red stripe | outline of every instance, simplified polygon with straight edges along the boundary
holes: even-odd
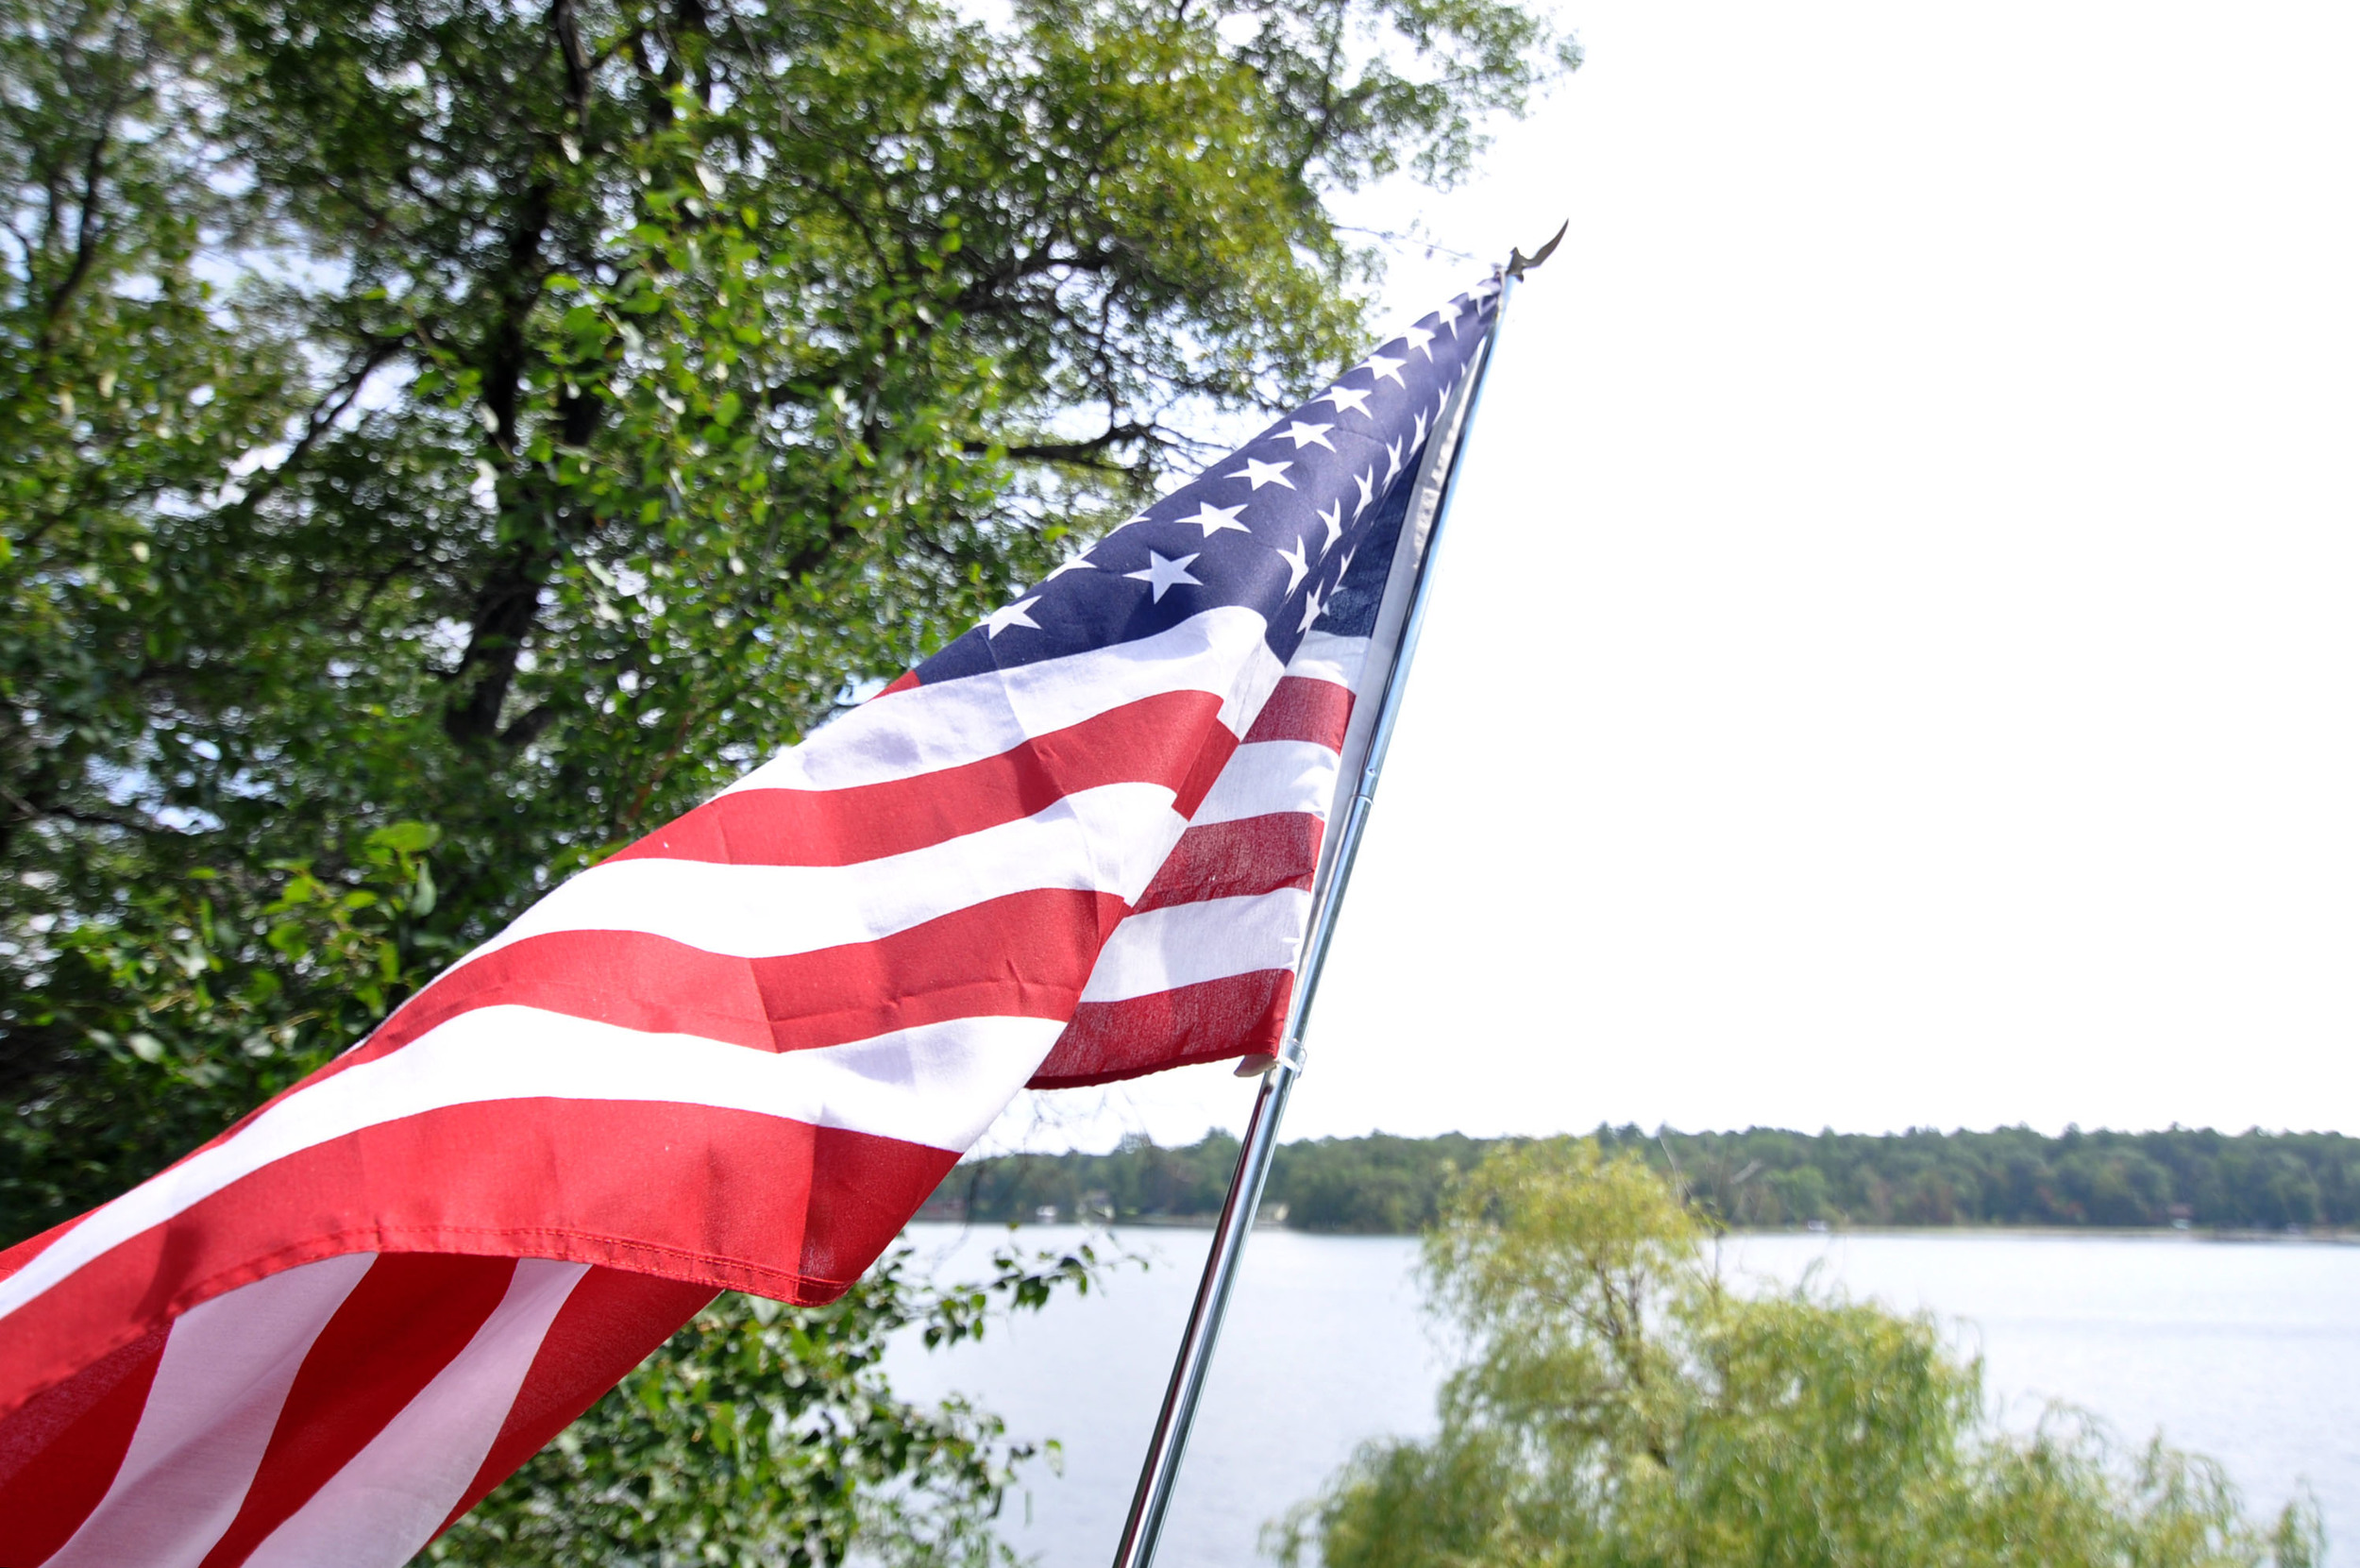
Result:
[[[688,1034],[760,1050],[784,1052],[848,1043],[926,1023],[977,1016],[1068,1017],[1107,936],[1128,910],[1115,895],[1067,889],[1038,889],[982,902],[881,939],[800,954],[753,959],[715,954],[649,934],[619,931],[561,932],[519,940],[446,973],[355,1050],[333,1061],[307,1083],[389,1054],[453,1016],[483,1006],[516,1003],[647,1032]]]
[[[1185,818],[1192,817],[1215,784],[1239,743],[1228,730],[1217,723],[1208,726],[1209,733],[1190,769],[1176,784],[1173,810]]]
[[[168,1330],[160,1326],[93,1362],[76,1375],[32,1398],[0,1423],[0,1564],[30,1568],[59,1549],[106,1495],[134,1434],[165,1345]]]
[[[905,671],[875,695],[879,698],[912,688],[921,684],[917,670],[913,668]]]
[[[1038,1088],[1085,1087],[1182,1066],[1276,1052],[1293,980],[1292,970],[1272,969],[1221,979],[1121,1002],[1082,1004],[1028,1087]]]
[[[898,1029],[967,1017],[1000,1016],[1063,1018],[1070,1014],[1106,939],[1128,910],[1116,895],[1048,888],[989,900],[887,938],[818,953],[757,959],[750,962],[778,1050],[793,1050],[866,1038]]]
[[[360,1453],[466,1345],[501,1303],[516,1266],[510,1258],[413,1254],[379,1256],[315,1340],[296,1375],[240,1511],[200,1568],[233,1568]]]
[[[339,1058],[307,1083],[389,1054],[453,1017],[489,1005],[520,1004],[646,1032],[683,1033],[761,1050],[774,1049],[760,993],[747,958],[709,953],[662,936],[632,931],[560,931],[516,941],[445,972],[384,1023],[360,1048]]]
[[[859,1278],[898,1235],[957,1162],[959,1154],[842,1129],[814,1128],[811,1189],[804,1217],[800,1272],[804,1281],[828,1282],[823,1301],[833,1301]]]
[[[1316,868],[1323,824],[1319,818],[1304,813],[1284,813],[1192,827],[1185,832],[1135,908],[1139,912],[1218,898],[1258,895],[1289,886],[1308,887]]]
[[[1291,676],[1281,678],[1244,739],[1248,743],[1285,740],[1311,741],[1340,752],[1346,736],[1354,698],[1350,689],[1333,681]]]
[[[470,1508],[676,1331],[711,1298],[711,1289],[608,1269],[593,1269],[578,1285],[548,1332],[481,1470],[444,1527]],[[813,1185],[801,1260],[806,1277],[834,1280],[838,1293],[872,1263],[955,1164],[956,1155],[935,1150],[932,1161],[911,1157],[911,1146],[837,1129],[814,1130]]]
[[[1138,782],[1165,784],[1184,794],[1210,757],[1215,773],[1238,742],[1219,721],[1220,698],[1203,691],[1180,691],[1139,700],[1028,741],[996,756],[901,780],[827,790],[751,788],[722,795],[650,834],[611,859],[664,858],[746,865],[845,866],[927,847],[1034,815],[1073,792],[1107,784]]]
[[[482,1466],[437,1533],[448,1527],[593,1404],[713,1299],[711,1288],[609,1269],[593,1269],[577,1284],[546,1336]]]
[[[292,1266],[358,1251],[542,1257],[612,1267],[811,1304],[834,1299],[883,1248],[957,1157],[952,1152],[738,1110],[668,1103],[525,1100],[450,1106],[375,1126],[275,1162],[94,1259],[8,1317],[0,1345],[0,1415],[202,1302]]]
[[[88,1218],[87,1213],[60,1222],[0,1252],[0,1280],[5,1280],[26,1266],[38,1256]]]

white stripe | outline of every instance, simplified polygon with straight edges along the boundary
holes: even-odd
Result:
[[[1311,894],[1306,889],[1285,888],[1262,895],[1212,900],[1141,912],[1121,921],[1104,947],[1081,999],[1087,1003],[1121,1001],[1238,974],[1294,967],[1308,920]]]
[[[1132,701],[1174,691],[1204,690],[1222,698],[1221,723],[1242,735],[1284,671],[1269,649],[1264,616],[1234,605],[1207,611],[1155,636],[894,693],[864,703],[751,772],[722,793],[752,788],[834,789],[902,779],[1002,754],[1029,739],[1062,729]]]
[[[1304,813],[1324,820],[1334,794],[1339,760],[1337,750],[1315,742],[1288,740],[1252,743],[1236,749],[1190,820],[1198,825],[1236,820],[1278,813]]]
[[[262,1459],[289,1390],[318,1335],[375,1259],[364,1252],[290,1269],[199,1305],[174,1323],[132,1440],[106,1494],[64,1546],[46,1560],[54,1568],[194,1568],[234,1521]]]
[[[244,1568],[396,1568],[425,1545],[460,1500],[491,1449],[551,1324],[588,1266],[534,1259],[520,1259],[503,1300],[462,1351],[362,1449],[245,1559]]]
[[[1293,677],[1331,681],[1356,692],[1371,641],[1367,636],[1342,636],[1315,631],[1306,634],[1287,666],[1287,673]]]
[[[1187,825],[1173,809],[1173,791],[1160,784],[1126,783],[1076,791],[1035,815],[902,853],[840,867],[760,866],[664,859],[628,859],[600,865],[564,884],[462,964],[528,937],[555,932],[614,930],[649,933],[711,953],[744,957],[785,955],[870,941],[994,898],[1032,889],[1065,888],[1111,893],[1136,902]]]
[[[684,1035],[648,1033],[524,1006],[502,1004],[469,1010],[444,1021],[399,1050],[316,1082],[261,1112],[231,1139],[199,1152],[93,1213],[0,1285],[1,1318],[105,1252],[273,1162],[369,1127],[451,1105],[527,1098],[690,1104],[744,1110],[961,1152],[971,1143],[1035,1071],[1063,1028],[1059,1020],[989,1017],[947,1020],[843,1045],[775,1054]]]

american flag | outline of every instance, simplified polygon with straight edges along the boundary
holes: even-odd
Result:
[[[1459,296],[868,701],[696,809],[565,885],[411,1000],[368,1038],[178,1164],[106,1206],[0,1255],[0,1565],[399,1565],[563,1427],[722,1288],[818,1303],[846,1290],[1021,1087],[1071,1086],[1276,1051],[1361,683],[1379,683],[1434,484],[1426,451],[1449,446],[1497,303],[1491,286]]]

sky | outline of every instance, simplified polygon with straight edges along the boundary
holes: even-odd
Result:
[[[2359,8],[2325,6],[1759,4],[1759,0],[1573,0],[1588,62],[1527,121],[1502,126],[1475,180],[1444,194],[1396,182],[1340,203],[1345,220],[1489,258],[1572,228],[1514,300],[1468,459],[1416,675],[1315,1013],[1287,1136],[1541,1134],[1624,1122],[1693,1128],[2201,1126],[2360,1130],[2360,200]],[[1175,1142],[1242,1122],[1253,1089],[1216,1068],[1020,1102],[987,1147],[1101,1147],[1127,1130]],[[1406,322],[1466,283],[1467,262],[1409,248],[1393,261],[1385,315]]]

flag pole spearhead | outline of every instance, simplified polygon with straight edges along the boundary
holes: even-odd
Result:
[[[1571,226],[1568,218],[1551,238],[1528,258],[1514,246],[1505,269],[1507,276],[1521,280],[1528,271],[1544,263],[1558,247]]]

